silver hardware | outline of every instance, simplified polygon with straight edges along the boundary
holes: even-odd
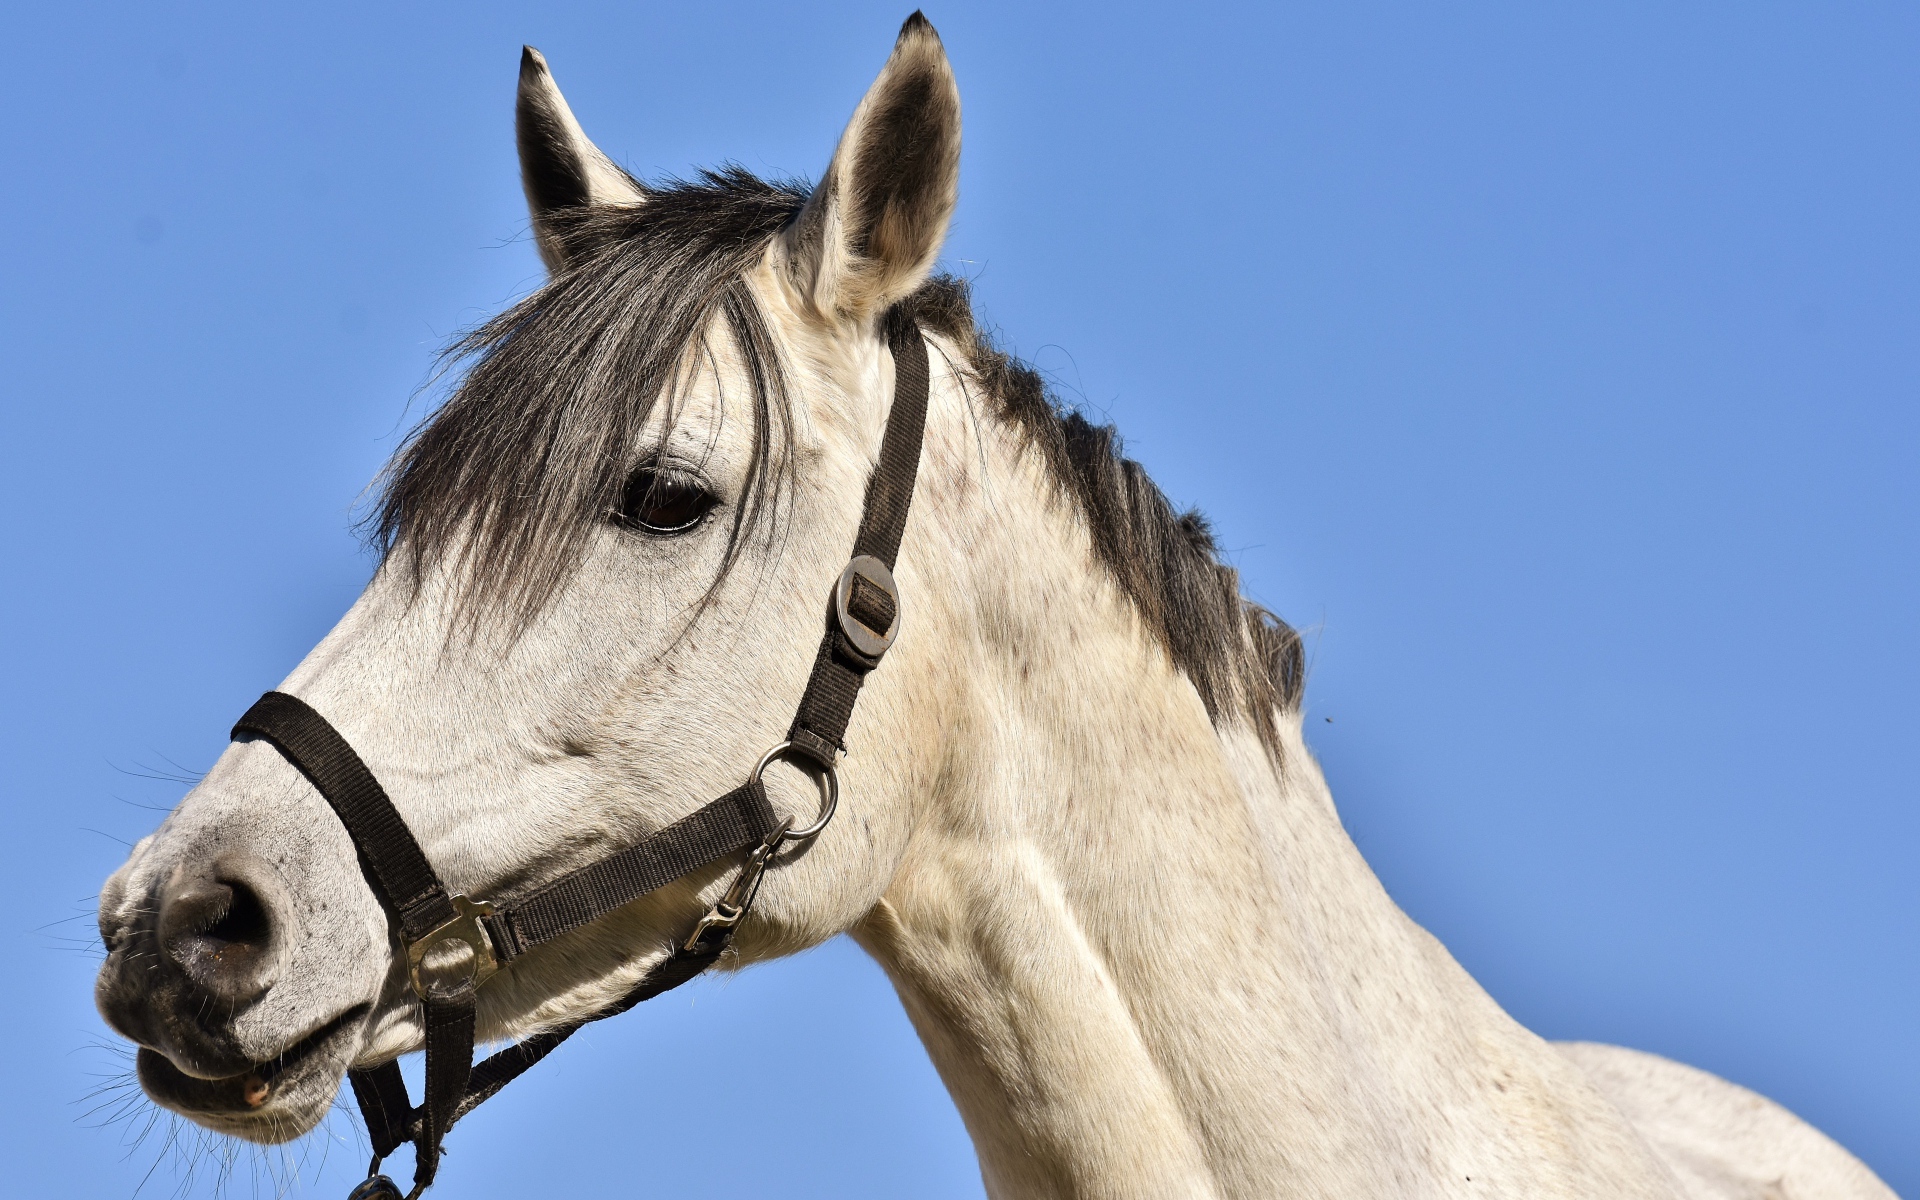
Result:
[[[389,1177],[375,1173],[364,1180],[349,1193],[347,1200],[403,1200],[402,1193],[398,1187]]]
[[[771,857],[786,837],[790,821],[784,823],[754,850],[724,896],[699,920],[683,947],[689,953],[696,952],[703,937],[712,929],[732,929],[740,923],[750,908]]]
[[[416,995],[423,999],[455,997],[464,989],[477,989],[498,969],[499,963],[490,939],[480,919],[494,914],[490,902],[473,900],[462,893],[449,897],[457,916],[406,945],[410,983]],[[427,976],[441,974],[442,964],[427,964],[428,952],[456,942],[467,947],[464,978],[454,980],[449,986]]]
[[[833,592],[834,613],[840,630],[858,653],[872,660],[878,660],[893,643],[902,624],[902,616],[900,595],[891,570],[881,561],[872,555],[858,555],[851,560],[836,581]],[[894,616],[887,630],[875,631],[853,616],[849,609],[855,578],[860,578],[887,593],[894,605]]]
[[[405,1200],[398,1186],[388,1177],[379,1172],[383,1159],[381,1155],[375,1155],[370,1164],[367,1177],[349,1193],[346,1200]],[[420,1189],[416,1188],[413,1194],[417,1196]]]
[[[781,836],[780,841],[804,841],[817,835],[830,823],[837,809],[839,790],[836,767],[832,765],[820,765],[816,759],[790,741],[783,741],[766,752],[750,774],[749,783],[758,781],[768,765],[777,760],[792,758],[804,770],[811,768],[822,802],[816,821],[803,829],[787,831]]]
[[[792,819],[786,820],[755,849],[723,897],[702,916],[683,946],[688,953],[696,952],[702,939],[713,929],[733,929],[744,919],[774,854],[787,842],[808,840],[824,830],[837,811],[838,793],[837,770],[832,766],[821,767],[815,759],[790,741],[784,741],[767,750],[751,772],[749,782],[758,782],[769,765],[777,760],[792,758],[796,764],[813,775],[821,796],[821,808],[814,823],[800,830],[792,830]]]

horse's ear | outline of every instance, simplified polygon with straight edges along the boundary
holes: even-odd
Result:
[[[784,239],[795,284],[819,313],[868,320],[917,289],[937,260],[957,198],[961,119],[957,85],[934,27],[916,11],[904,24],[889,60],[857,108],[839,142],[825,175]]]
[[[596,205],[634,205],[644,202],[644,192],[631,176],[611,162],[586,136],[555,83],[542,54],[529,45],[523,48],[516,106],[516,133],[523,184],[540,253],[550,271],[559,272],[566,264],[561,228],[563,213]]]

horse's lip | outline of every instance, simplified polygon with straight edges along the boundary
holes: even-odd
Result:
[[[251,1116],[266,1105],[282,1079],[299,1078],[302,1067],[355,1032],[371,1008],[365,1004],[348,1008],[269,1059],[253,1063],[243,1071],[222,1078],[204,1079],[185,1072],[161,1052],[143,1047],[138,1056],[139,1075],[142,1083],[161,1104],[190,1115]]]
[[[255,1065],[249,1072],[243,1073],[243,1077],[257,1077],[269,1085],[279,1076],[295,1068],[336,1037],[363,1020],[371,1008],[363,1004],[349,1008],[290,1046],[272,1059]]]

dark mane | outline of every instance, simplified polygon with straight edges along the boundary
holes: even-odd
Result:
[[[1263,607],[1241,598],[1237,571],[1221,561],[1206,518],[1196,508],[1177,513],[1140,464],[1124,456],[1120,436],[1111,425],[1096,425],[1058,401],[1034,368],[1000,350],[976,324],[966,281],[944,274],[929,280],[909,302],[922,328],[944,335],[963,350],[996,415],[1018,429],[1029,447],[1045,460],[1058,487],[1077,504],[1090,530],[1096,555],[1137,607],[1146,624],[1195,688],[1216,723],[1224,712],[1244,714],[1271,751],[1278,752],[1272,713],[1297,708],[1304,684],[1303,648],[1297,632]]]
[[[742,276],[806,200],[803,186],[766,183],[740,168],[650,187],[644,206],[578,209],[561,221],[568,267],[515,306],[461,337],[443,352],[444,364],[471,363],[450,399],[411,433],[385,474],[379,500],[365,525],[389,565],[396,556],[417,582],[427,570],[445,564],[467,575],[466,616],[503,611],[523,628],[576,568],[590,532],[617,504],[646,424],[658,403],[676,404],[692,356],[717,329],[733,339],[751,376],[754,443],[743,501],[735,507],[723,573],[737,558],[741,540],[778,498],[787,475],[790,398],[771,333]]]
[[[787,481],[791,401],[777,347],[742,277],[805,201],[804,187],[768,183],[734,168],[648,189],[646,205],[628,209],[582,210],[565,225],[569,267],[538,291],[452,344],[445,359],[472,363],[450,400],[413,432],[390,466],[369,526],[376,545],[415,577],[448,559],[469,576],[468,603],[530,620],[576,567],[590,531],[617,502],[645,423],[659,402],[675,403],[690,356],[715,329],[723,328],[748,366],[755,436],[746,494],[735,509],[722,578],[760,516],[774,510]],[[1215,718],[1242,714],[1275,752],[1274,711],[1297,708],[1304,675],[1300,638],[1285,623],[1240,596],[1237,573],[1222,562],[1203,515],[1176,512],[1138,463],[1124,457],[1115,431],[1061,405],[1032,368],[999,350],[975,323],[966,282],[937,275],[906,302],[918,322],[962,350],[995,415],[1016,428],[1087,522],[1097,555]]]

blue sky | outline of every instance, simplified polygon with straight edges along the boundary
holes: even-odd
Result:
[[[1917,803],[1920,382],[1920,17],[1895,4],[1049,6],[934,7],[967,104],[963,196],[946,261],[974,280],[984,314],[1076,404],[1115,422],[1172,498],[1207,510],[1253,594],[1309,634],[1309,728],[1349,828],[1392,892],[1520,1019],[1547,1036],[1618,1041],[1687,1060],[1774,1096],[1838,1137],[1905,1194],[1920,1195],[1920,807]],[[183,787],[160,776],[209,766],[233,717],[304,655],[364,584],[371,563],[348,529],[358,496],[419,410],[434,348],[539,282],[513,163],[510,104],[520,43],[540,45],[595,140],[644,176],[732,160],[769,174],[815,174],[888,48],[904,7],[740,5],[15,6],[0,219],[4,533],[0,940],[14,969],[0,1006],[11,1040],[0,1122],[11,1190],[66,1196],[211,1195],[220,1166],[89,1114],[88,1090],[126,1067],[90,1007],[92,894]],[[688,990],[578,1039],[456,1133],[444,1189],[468,1198],[645,1187],[658,1194],[819,1196],[979,1196],[966,1136],[879,971],[848,944]],[[240,1156],[227,1192],[342,1194],[363,1153],[346,1116],[283,1162]],[[719,1120],[738,1131],[739,1159],[681,1159]]]

